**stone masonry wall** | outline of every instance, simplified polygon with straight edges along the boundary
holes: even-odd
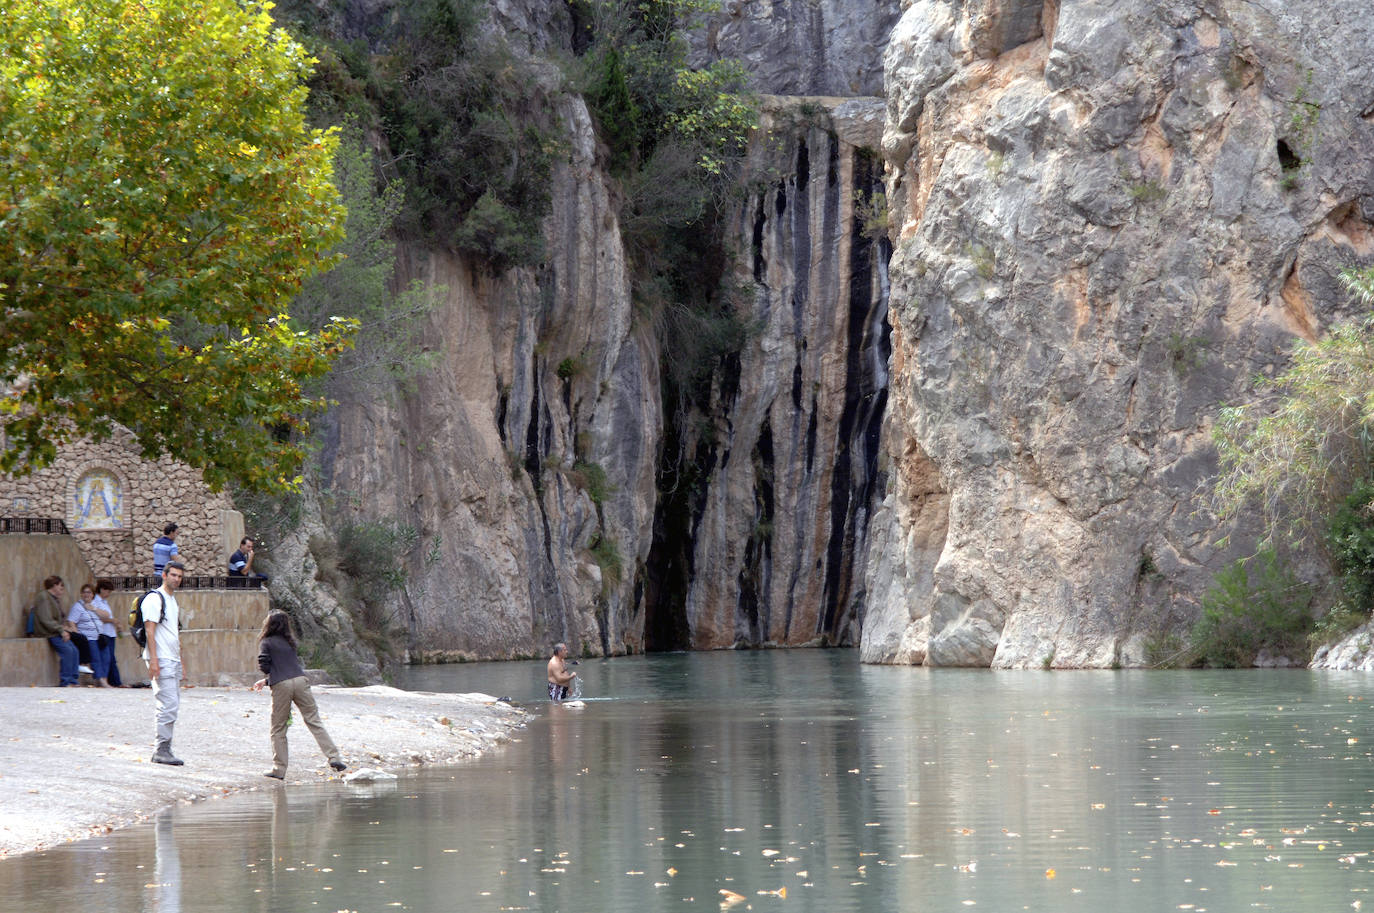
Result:
[[[190,575],[225,574],[228,555],[225,545],[241,537],[242,522],[228,494],[211,492],[196,469],[167,457],[155,461],[143,460],[130,432],[120,428],[110,440],[98,443],[86,439],[61,449],[58,458],[50,467],[21,478],[0,475],[0,517],[63,518],[97,577],[152,574],[152,545],[168,521],[178,523],[179,557]]]

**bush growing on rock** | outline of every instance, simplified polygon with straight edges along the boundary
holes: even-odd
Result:
[[[1236,561],[1219,573],[1213,586],[1203,597],[1202,614],[1191,632],[1191,652],[1195,661],[1210,667],[1234,668],[1251,666],[1262,651],[1294,661],[1306,660],[1306,638],[1312,626],[1311,611],[1312,591],[1285,567],[1273,549],[1264,549],[1253,557]]]

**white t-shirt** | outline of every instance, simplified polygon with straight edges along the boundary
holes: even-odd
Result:
[[[106,621],[102,620],[99,622],[100,634],[112,637],[117,636],[117,629],[113,621]],[[113,619],[114,611],[107,601],[97,594],[91,602],[94,606],[103,610],[110,614]]]
[[[71,608],[66,620],[76,625],[79,633],[86,637],[91,642],[97,642],[100,632],[100,620],[93,610],[87,608],[79,599]]]
[[[155,644],[159,661],[180,661],[179,640],[179,607],[174,597],[163,588],[159,588],[156,592],[161,594],[165,600],[165,618],[162,613],[162,604],[154,593],[145,594],[140,603],[145,625],[150,621],[157,624],[155,632]],[[148,652],[146,647],[143,652],[143,659],[148,660]]]

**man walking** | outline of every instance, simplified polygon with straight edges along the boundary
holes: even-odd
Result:
[[[174,595],[184,575],[184,567],[179,562],[169,561],[163,569],[161,587],[142,596],[139,604],[147,637],[143,657],[147,661],[156,707],[156,748],[151,760],[156,763],[179,766],[185,763],[172,754],[173,731],[179,711],[180,683],[185,677],[179,646],[179,607]]]

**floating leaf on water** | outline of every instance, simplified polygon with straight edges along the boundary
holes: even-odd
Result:
[[[1045,875],[1046,879],[1052,879],[1056,878],[1057,874],[1056,870],[1054,868],[1050,868],[1045,871]]]

